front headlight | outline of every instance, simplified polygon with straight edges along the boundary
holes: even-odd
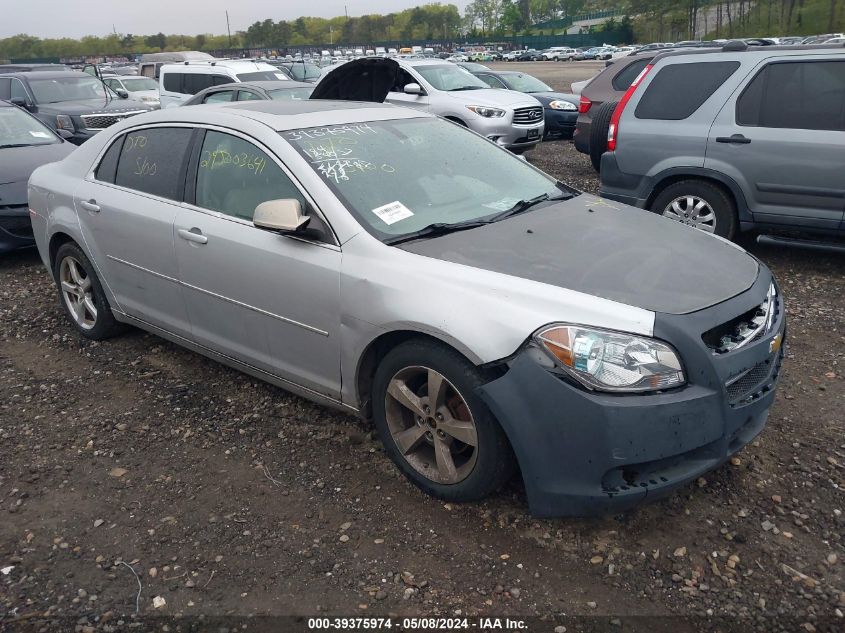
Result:
[[[61,114],[56,116],[56,125],[57,129],[63,129],[72,132],[75,130],[71,117],[68,115],[63,115]]]
[[[642,392],[662,390],[685,385],[685,378],[679,357],[669,345],[658,340],[634,335],[572,325],[555,325],[535,333],[535,341],[555,361],[556,365],[589,389],[616,392]]]
[[[502,117],[506,114],[505,110],[484,106],[479,106],[471,105],[466,107],[480,116],[487,118],[498,118]]]
[[[570,111],[577,111],[578,107],[577,105],[568,101],[562,100],[553,100],[548,105],[549,108],[557,110]]]

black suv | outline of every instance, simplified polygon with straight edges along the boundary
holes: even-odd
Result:
[[[130,100],[106,87],[100,80],[87,74],[74,71],[40,71],[0,74],[0,100],[6,100],[29,111],[64,138],[78,145],[103,129],[130,116],[148,111],[152,108],[141,102]]]

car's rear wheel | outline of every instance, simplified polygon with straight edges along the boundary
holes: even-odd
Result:
[[[601,159],[603,155],[607,150],[607,141],[610,122],[618,102],[604,102],[596,111],[591,120],[589,147],[589,153],[592,165],[597,172],[600,172],[601,166]]]
[[[737,225],[737,216],[734,201],[720,186],[701,180],[691,179],[674,183],[665,188],[654,200],[649,208],[654,212],[697,229],[731,239],[735,237]]]
[[[480,499],[494,492],[510,478],[514,471],[514,458],[505,434],[489,410],[474,391],[487,381],[486,377],[462,356],[444,345],[428,340],[413,340],[402,344],[387,354],[376,371],[372,393],[374,420],[387,453],[407,478],[429,495],[452,501],[468,501]]]
[[[91,263],[79,247],[70,241],[59,247],[54,262],[54,274],[61,302],[72,324],[85,337],[95,340],[102,340],[113,336],[124,330],[125,326],[115,320],[100,282]]]

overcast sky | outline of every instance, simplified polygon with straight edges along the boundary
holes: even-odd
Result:
[[[232,32],[245,29],[255,21],[271,18],[276,21],[284,19],[290,20],[302,16],[331,17],[343,14],[345,5],[351,17],[371,13],[389,13],[418,5],[425,4],[428,0],[132,0],[85,0],[81,3],[70,0],[0,0],[0,37],[24,33],[44,38],[65,36],[77,38],[90,34],[101,36],[111,32],[113,27],[120,33],[149,34],[161,31],[168,34],[226,33],[225,12],[228,8]],[[462,12],[469,0],[451,0]]]

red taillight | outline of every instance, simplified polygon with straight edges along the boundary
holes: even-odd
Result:
[[[615,151],[617,143],[619,122],[625,107],[642,81],[653,67],[653,64],[648,64],[631,84],[619,102],[613,113],[608,130],[607,151]]]
[[[579,113],[583,114],[588,112],[593,105],[592,101],[583,96],[580,96],[579,109]]]

